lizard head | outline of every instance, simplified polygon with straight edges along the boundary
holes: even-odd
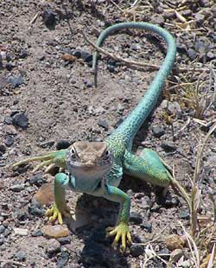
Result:
[[[66,158],[66,164],[69,171],[71,175],[77,178],[81,182],[90,184],[90,181],[97,181],[107,175],[111,168],[113,163],[113,156],[107,146],[105,142],[95,142],[79,141],[72,144],[68,151]]]

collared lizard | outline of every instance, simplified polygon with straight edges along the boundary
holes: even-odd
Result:
[[[96,196],[100,196],[113,201],[120,203],[120,211],[116,226],[108,229],[108,235],[115,236],[114,242],[116,245],[121,239],[121,246],[124,251],[127,243],[131,243],[131,237],[128,223],[130,215],[130,197],[118,188],[123,172],[139,178],[158,186],[166,187],[172,183],[172,177],[166,165],[154,151],[149,149],[144,149],[139,157],[131,152],[133,138],[141,126],[156,104],[157,100],[160,95],[163,85],[173,66],[176,53],[176,46],[175,41],[171,34],[166,30],[158,26],[149,23],[139,22],[129,22],[116,24],[104,30],[100,35],[96,43],[100,47],[103,41],[112,33],[119,30],[131,28],[150,31],[157,34],[165,40],[167,44],[167,54],[159,70],[144,96],[141,99],[139,103],[123,122],[103,142],[95,142],[82,141],[76,142],[68,148],[23,160],[15,164],[15,166],[38,160],[43,161],[34,169],[37,170],[45,166],[49,168],[53,166],[57,166],[62,168],[67,171],[59,173],[55,176],[54,190],[55,196],[55,201],[52,207],[46,212],[51,221],[58,220],[61,225],[63,223],[62,216],[68,216],[68,212],[65,199],[65,190],[66,188]],[[93,57],[93,69],[96,70],[97,54],[95,50]]]

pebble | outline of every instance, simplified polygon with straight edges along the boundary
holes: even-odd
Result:
[[[150,223],[142,223],[140,226],[141,228],[146,230],[150,233],[152,233],[152,224]]]
[[[48,244],[46,248],[46,253],[47,251],[48,255],[51,255],[56,253],[60,251],[60,247],[61,247],[60,243],[55,239],[50,239],[48,242]]]
[[[68,253],[70,252],[65,251],[64,252],[63,251],[59,257],[58,256],[57,263],[57,268],[64,268],[67,263],[69,259],[70,254]]]
[[[23,49],[20,53],[20,58],[24,58],[28,57],[28,53],[27,49]]]
[[[99,126],[103,128],[107,131],[109,128],[107,121],[99,119],[97,123]]]
[[[4,244],[5,241],[4,238],[0,238],[0,246]]]
[[[66,149],[69,147],[70,147],[71,143],[70,145],[69,141],[65,140],[59,140],[56,145],[56,148],[57,150]]]
[[[3,155],[6,151],[6,148],[4,144],[0,144],[0,151]]]
[[[159,126],[154,126],[152,129],[153,135],[158,138],[159,138],[165,134],[165,131],[163,127]]]
[[[0,234],[3,234],[4,233],[6,228],[2,225],[0,225]]]
[[[13,116],[12,121],[13,125],[20,127],[23,129],[27,129],[28,125],[28,118],[26,114],[24,113],[17,113]]]
[[[17,261],[25,261],[26,259],[26,253],[24,251],[20,251],[16,253],[15,252],[14,256]]]
[[[185,241],[178,235],[175,234],[171,235],[167,237],[165,243],[166,241],[166,245],[168,249],[172,251],[176,249],[183,248],[183,247],[185,243]]]
[[[164,150],[168,152],[172,152],[176,150],[176,147],[174,143],[166,141],[163,141],[161,144],[161,146]]]
[[[28,210],[29,214],[34,215],[32,216],[37,216],[41,217],[45,215],[45,214],[44,210],[39,208],[34,204],[28,206]]]
[[[10,116],[6,116],[4,119],[4,123],[8,125],[12,124],[12,117]]]
[[[42,236],[43,234],[41,230],[37,230],[33,232],[32,231],[32,235],[33,237]]]
[[[65,237],[69,235],[69,231],[67,227],[66,226],[58,225],[47,225],[49,226],[44,226],[41,230],[43,234],[44,235],[50,238],[58,238]]]
[[[53,26],[55,25],[56,19],[54,13],[50,10],[48,9],[44,11],[42,15],[43,20],[44,24],[48,27]]]
[[[15,67],[12,63],[8,62],[7,64],[6,62],[5,68],[9,71],[10,71]]]
[[[19,76],[9,76],[7,79],[7,83],[9,83],[13,85],[15,89],[17,87],[18,87],[24,83],[24,81],[21,75]]]
[[[15,235],[26,236],[28,235],[28,229],[20,228],[14,228],[13,231],[14,229]]]
[[[137,225],[141,224],[143,221],[143,219],[141,215],[137,212],[131,212],[130,215],[130,222],[131,222]]]
[[[24,190],[24,184],[17,184],[10,187],[10,189],[11,191],[15,192],[19,192],[23,190]]]
[[[133,257],[137,257],[143,254],[144,252],[144,245],[137,244],[133,243],[135,244],[132,244],[130,248],[130,252]]]
[[[179,213],[179,218],[182,219],[189,220],[190,218],[190,214],[188,210],[181,210]]]
[[[170,253],[168,249],[166,248],[162,249],[156,253],[158,254],[158,255],[165,260],[167,260],[168,261],[170,257]]]
[[[173,262],[178,262],[178,261],[184,254],[184,253],[182,249],[175,249],[175,250],[171,252],[170,256],[170,260]]]
[[[61,245],[70,244],[71,242],[71,241],[70,237],[62,237],[58,239],[58,240]]]
[[[37,175],[33,175],[29,180],[30,185],[36,185],[37,187],[41,187],[43,185],[44,181],[42,178],[42,175],[40,174],[35,174]]]
[[[5,145],[8,147],[12,146],[14,143],[14,137],[10,135],[7,135],[4,141]]]

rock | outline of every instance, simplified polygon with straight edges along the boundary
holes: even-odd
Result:
[[[3,234],[4,233],[6,228],[2,225],[0,225],[0,234]]]
[[[205,15],[204,15],[200,13],[196,13],[195,15],[195,19],[197,23],[202,24],[203,23],[205,19]]]
[[[34,230],[36,231],[32,232],[32,236],[35,237],[42,236],[43,234],[41,230]]]
[[[158,255],[165,260],[167,260],[168,261],[170,257],[170,253],[168,249],[166,248],[164,248],[157,252]]]
[[[84,51],[81,51],[81,57],[83,60],[84,61],[87,63],[93,62],[92,61],[93,56],[88,52]]]
[[[178,261],[184,254],[183,250],[181,249],[175,249],[175,250],[171,252],[170,257],[170,261],[174,262],[178,262]]]
[[[152,129],[153,135],[158,138],[159,138],[165,134],[165,131],[163,127],[159,126],[154,126]]]
[[[183,210],[182,212],[182,209],[179,213],[179,218],[182,219],[189,220],[190,218],[190,214],[189,210]]]
[[[53,183],[47,183],[43,185],[42,186],[38,192],[34,195],[33,200],[32,199],[33,204],[38,203],[41,205],[51,205],[54,201],[54,188]]]
[[[162,15],[154,14],[151,18],[151,22],[155,24],[161,25],[162,26],[163,25],[165,21],[163,16]]]
[[[59,257],[58,256],[57,263],[57,268],[62,268],[66,267],[66,265],[69,259],[70,254],[68,253],[70,252],[65,251],[64,252],[63,251]]]
[[[56,19],[54,13],[50,10],[48,9],[44,11],[42,15],[43,20],[44,24],[48,27],[54,26],[56,21]]]
[[[98,125],[102,127],[107,131],[109,127],[107,122],[104,120],[99,119],[97,123]]]
[[[44,210],[37,207],[37,205],[33,204],[28,206],[28,210],[29,214],[34,215],[32,216],[37,216],[41,217],[45,215],[45,214]]]
[[[36,174],[32,176],[29,180],[30,185],[36,185],[37,187],[41,187],[43,185],[44,181],[42,178],[42,175],[40,174]]]
[[[28,53],[27,49],[22,49],[24,50],[21,50],[20,54],[20,58],[24,58],[28,57]]]
[[[15,67],[12,63],[8,62],[10,63],[6,63],[5,68],[9,71],[10,71]]]
[[[26,259],[26,253],[24,251],[20,251],[16,253],[15,252],[14,256],[17,261],[25,261]]]
[[[133,243],[135,244],[132,244],[130,248],[130,252],[133,257],[137,257],[143,254],[144,252],[144,245],[137,244]]]
[[[44,235],[50,238],[58,238],[65,237],[69,235],[69,231],[67,227],[66,226],[58,225],[47,225],[49,226],[44,226],[41,231],[42,231],[43,235]]]
[[[0,246],[4,244],[5,240],[4,238],[0,238]]]
[[[167,109],[168,114],[171,115],[176,115],[181,114],[181,108],[178,102],[176,101],[172,102],[169,102]]]
[[[15,235],[26,236],[28,235],[28,229],[20,228],[14,228],[13,231],[14,229]]]
[[[190,48],[187,50],[187,54],[190,59],[194,60],[196,58],[197,54],[195,50]]]
[[[46,253],[47,251],[48,255],[51,255],[56,253],[60,251],[60,246],[61,246],[59,242],[55,239],[50,239],[48,242],[48,244],[46,248]]]
[[[174,234],[169,236],[166,239],[166,245],[168,249],[172,251],[176,249],[182,249],[184,247],[185,243],[184,239],[181,236]]]
[[[131,212],[130,215],[130,220],[129,221],[137,225],[141,224],[143,220],[142,216],[138,213],[136,212]]]
[[[26,114],[24,113],[17,113],[13,116],[12,121],[13,125],[21,127],[23,129],[27,129],[28,125],[28,118]]]
[[[19,192],[23,190],[24,190],[24,184],[18,184],[16,185],[12,185],[10,188],[11,191],[15,192]]]
[[[13,88],[19,87],[22,83],[23,85],[24,81],[21,75],[19,76],[9,76],[7,79],[7,83],[9,83],[13,85],[15,87]]]
[[[12,124],[12,117],[10,116],[6,116],[4,119],[4,123],[8,125]]]
[[[161,144],[161,146],[164,150],[168,152],[172,152],[176,150],[176,147],[174,143],[166,141],[163,141]]]
[[[46,149],[44,148],[48,148],[52,147],[55,143],[55,141],[51,140],[52,141],[47,141],[40,144],[40,147]]]
[[[4,141],[5,145],[8,147],[12,146],[14,142],[14,140],[13,136],[9,135],[7,135]]]
[[[6,152],[6,148],[5,145],[1,144],[0,145],[0,153],[4,154]]]
[[[141,228],[146,230],[150,233],[152,233],[152,224],[150,223],[142,223],[140,226]]]
[[[69,147],[70,147],[71,143],[70,145],[69,141],[65,140],[59,140],[56,145],[56,148],[57,150],[66,149]]]
[[[70,244],[71,242],[71,241],[70,237],[62,237],[57,240],[59,241],[61,245]]]

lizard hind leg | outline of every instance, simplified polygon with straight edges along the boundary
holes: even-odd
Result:
[[[128,151],[125,152],[123,165],[125,173],[138,178],[155,185],[158,186],[165,187],[165,189],[169,186],[170,182],[171,170],[165,162],[159,157],[157,153],[152,150],[148,149],[144,149],[140,155],[138,156],[133,154]]]

